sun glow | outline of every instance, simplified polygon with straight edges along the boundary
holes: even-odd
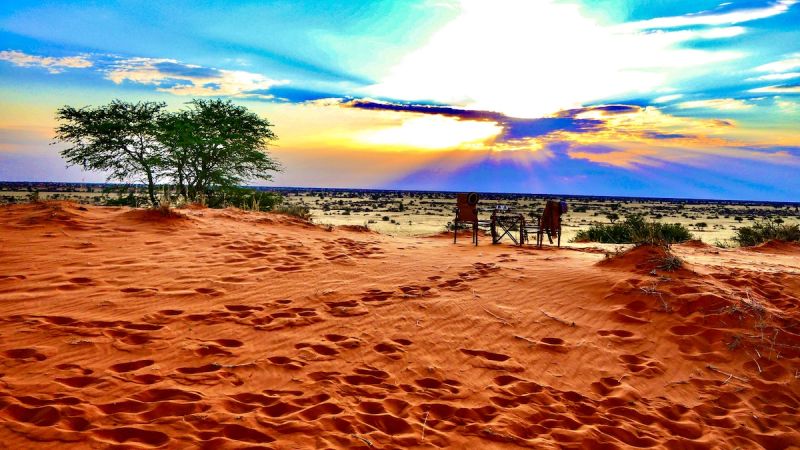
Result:
[[[502,131],[502,127],[494,122],[461,120],[440,116],[423,116],[406,119],[400,126],[390,127],[366,131],[356,135],[356,140],[373,145],[407,147],[435,150],[453,148],[478,144],[497,135]]]
[[[412,101],[423,99],[475,109],[497,111],[515,117],[538,117],[625,93],[649,93],[663,86],[674,73],[683,73],[688,69],[739,58],[740,54],[732,51],[711,51],[685,48],[681,44],[691,39],[731,37],[744,32],[743,28],[709,30],[700,32],[682,30],[652,32],[622,27],[604,26],[585,16],[578,6],[550,1],[508,1],[499,3],[464,0],[461,4],[461,15],[434,35],[426,46],[408,55],[379,83],[369,88],[369,93],[378,97],[402,99]],[[526,43],[521,46],[508,43]]]

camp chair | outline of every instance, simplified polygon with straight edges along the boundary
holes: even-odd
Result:
[[[530,218],[526,218],[523,214],[522,220],[523,220],[520,232],[520,245],[529,242],[529,235],[536,235],[536,245],[539,246],[541,245],[541,232],[540,234],[541,226],[541,218],[538,216],[534,216],[532,213]]]
[[[547,201],[539,223],[540,224],[537,239],[537,245],[540,246],[543,244],[543,237],[546,233],[550,244],[552,244],[554,234],[557,238],[557,244],[560,248],[561,232],[561,215],[567,211],[567,207],[566,202],[551,201]]]
[[[501,241],[503,237],[507,236],[513,241],[515,245],[522,245],[526,238],[526,221],[523,215],[519,213],[511,211],[506,207],[504,208],[499,205],[492,211],[490,222],[490,228],[493,244],[497,244]],[[518,237],[514,234],[518,232]]]
[[[472,224],[472,242],[476,245],[478,245],[478,209],[477,205],[479,198],[478,193],[459,193],[457,196],[457,205],[455,210],[454,229],[454,243],[456,243],[459,225],[467,223]]]

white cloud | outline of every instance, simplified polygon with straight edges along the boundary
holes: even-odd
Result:
[[[655,103],[667,103],[678,99],[683,97],[683,94],[669,94],[671,95],[666,95],[655,98],[652,102]]]
[[[87,59],[87,56],[83,55],[62,57],[47,57],[27,54],[21,51],[9,50],[4,51],[0,51],[0,59],[21,67],[41,67],[46,69],[51,73],[58,73],[62,72],[64,68],[87,68],[93,66],[92,62]]]
[[[266,90],[273,86],[287,83],[287,81],[274,80],[257,73],[209,68],[188,64],[184,64],[176,60],[168,59],[142,58],[131,58],[115,62],[107,72],[105,77],[117,84],[127,81],[141,84],[154,85],[158,91],[167,92],[177,95],[204,96],[238,96],[272,98],[269,94],[253,92]]]
[[[742,100],[729,98],[723,99],[716,99],[702,100],[683,102],[677,105],[679,108],[686,109],[702,108],[722,110],[728,111],[731,110],[742,110],[751,108],[753,105]]]
[[[692,26],[713,26],[735,24],[771,17],[784,13],[793,5],[797,3],[797,0],[779,0],[771,5],[761,8],[740,9],[724,12],[708,12],[682,15],[678,16],[656,18],[630,23],[625,26],[637,29],[657,29],[672,28]]]
[[[790,86],[772,85],[774,86],[769,86],[757,88],[749,90],[749,92],[760,93],[773,93],[778,94],[787,93],[792,94],[796,93],[800,93],[800,85],[788,85]]]
[[[751,78],[747,80],[764,81],[778,81],[792,79],[800,77],[800,72],[788,72],[786,73],[775,73],[763,75],[755,78]]]
[[[713,28],[706,30],[698,31],[697,33],[698,37],[709,39],[717,39],[728,38],[738,36],[743,34],[747,31],[744,27],[735,26],[731,27],[727,27]]]
[[[714,64],[740,57],[738,52],[693,49],[680,45],[699,36],[697,31],[647,32],[616,26],[606,27],[582,15],[578,6],[553,0],[488,2],[476,0],[462,0],[462,14],[433,35],[425,46],[409,54],[377,84],[366,89],[367,95],[404,100],[429,100],[471,108],[498,111],[512,116],[535,117],[627,94],[645,95],[665,86],[672,76],[683,76],[693,67],[710,67]],[[732,35],[744,30],[734,29],[722,33]]]
[[[786,72],[793,69],[800,68],[800,54],[795,54],[788,58],[783,60],[770,63],[759,66],[755,68],[756,71],[765,72],[771,72],[775,73]]]

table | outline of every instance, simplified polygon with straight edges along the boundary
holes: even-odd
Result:
[[[524,240],[525,220],[523,214],[501,212],[495,209],[491,216],[490,228],[492,237],[493,244],[499,243],[503,237],[507,236],[513,241],[515,245],[522,245]]]

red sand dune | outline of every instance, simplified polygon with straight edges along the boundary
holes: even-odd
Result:
[[[607,262],[595,251],[491,245],[485,238],[478,247],[439,238],[398,238],[351,230],[316,228],[291,217],[226,210],[181,210],[180,216],[165,218],[154,212],[116,208],[79,207],[67,202],[0,207],[0,441],[5,448],[363,448],[555,448],[783,449],[800,447],[797,412],[800,405],[800,249],[781,245],[778,253],[688,245],[673,247],[686,266],[676,273],[658,269],[661,250],[644,247]]]

